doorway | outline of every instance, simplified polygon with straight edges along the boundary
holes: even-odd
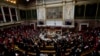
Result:
[[[79,26],[79,31],[83,31],[87,29],[89,27],[89,23],[80,23]]]

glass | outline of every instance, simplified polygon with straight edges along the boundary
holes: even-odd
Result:
[[[24,18],[25,21],[26,17],[26,11],[24,10],[20,10],[20,17],[23,21]]]
[[[38,10],[34,9],[32,11],[32,17],[33,19],[37,19],[37,11]]]
[[[11,21],[10,16],[6,15],[8,16],[5,16],[7,22],[10,22]]]
[[[85,14],[86,18],[91,19],[95,19],[97,7],[97,6],[96,2],[95,4],[87,4],[86,6],[86,10]]]
[[[13,21],[17,21],[17,20],[16,16],[12,16]]]
[[[5,14],[9,14],[9,8],[7,7],[3,7],[4,12]]]
[[[16,13],[15,8],[11,8],[11,13],[12,15],[16,15]]]
[[[76,5],[75,8],[75,15],[74,13],[75,17],[83,17],[84,16],[85,6],[86,5]]]

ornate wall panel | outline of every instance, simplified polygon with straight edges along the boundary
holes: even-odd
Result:
[[[44,27],[44,25],[47,26],[55,26],[68,27],[74,27],[74,6],[75,6],[74,2],[73,2],[70,0],[71,2],[66,3],[66,2],[54,4],[45,4],[37,7],[37,15],[38,21],[42,21],[41,20],[45,22],[43,25]],[[70,1],[68,0],[63,0],[64,1]],[[60,1],[62,1],[60,0],[58,0]],[[52,1],[53,1],[54,0],[52,0]]]
[[[37,12],[37,17],[38,15],[37,20],[45,20],[45,8],[43,7],[38,7]]]

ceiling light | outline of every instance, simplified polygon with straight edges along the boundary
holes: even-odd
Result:
[[[16,0],[6,0],[6,1],[11,3],[16,4]]]
[[[28,2],[29,2],[29,0],[25,0]]]

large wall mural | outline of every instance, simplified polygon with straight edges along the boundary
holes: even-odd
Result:
[[[58,6],[60,7],[50,7],[46,8],[46,18],[49,19],[62,19],[63,13],[63,12],[62,8],[63,10],[62,6]]]

